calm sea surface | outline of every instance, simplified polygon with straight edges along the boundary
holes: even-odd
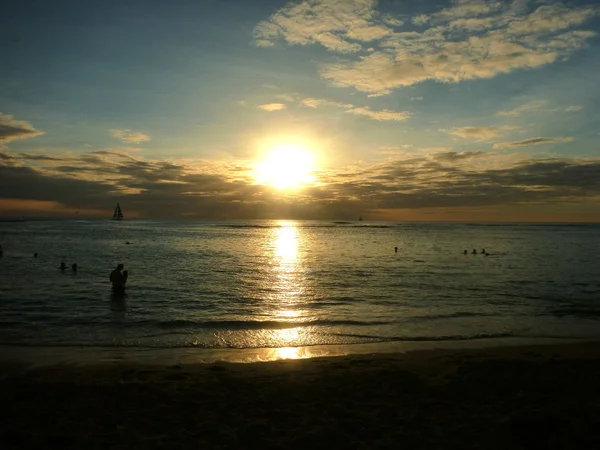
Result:
[[[458,224],[279,221],[224,222],[97,220],[93,221],[32,221],[0,224],[0,243],[5,251],[0,261],[0,345],[59,346],[250,348],[402,341],[468,340],[477,338],[524,337],[600,338],[600,225]],[[118,262],[130,271],[125,300],[112,298],[108,276]],[[69,266],[65,272],[58,269],[62,260]],[[70,270],[72,262],[79,264],[77,274]]]

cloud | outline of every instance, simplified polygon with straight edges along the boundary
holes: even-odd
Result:
[[[401,112],[386,110],[372,110],[368,107],[359,107],[345,111],[348,113],[359,115],[363,115],[379,121],[401,121],[409,119],[412,115],[408,112]]]
[[[468,139],[475,139],[481,141],[498,138],[505,132],[519,128],[515,126],[498,126],[476,127],[470,126],[468,127],[464,127],[447,130],[440,130],[461,138]]]
[[[493,145],[493,149],[499,149],[519,147],[537,145],[546,144],[550,144],[565,143],[572,142],[575,138],[570,137],[544,138],[538,137],[519,141],[507,142],[503,142],[497,143]]]
[[[452,6],[441,10],[433,15],[434,21],[452,20],[460,18],[472,18],[496,12],[502,9],[502,3],[498,1],[486,0],[455,0],[451,2]]]
[[[0,113],[0,146],[13,140],[30,138],[44,134],[43,132],[35,129],[29,122],[22,120],[17,120],[11,115]]]
[[[395,89],[429,80],[448,83],[456,83],[466,80],[490,78],[517,70],[538,68],[567,58],[583,47],[597,32],[580,28],[597,15],[600,9],[594,6],[580,6],[557,3],[537,5],[533,10],[524,1],[505,2],[481,0],[454,0],[451,5],[428,16],[421,15],[412,17],[412,23],[424,29],[420,31],[404,31],[389,26],[389,20],[376,9],[376,0],[305,0],[297,3],[291,3],[279,10],[267,20],[259,23],[254,31],[257,45],[270,46],[281,40],[291,45],[321,44],[329,51],[346,54],[356,54],[356,57],[320,64],[319,71],[322,77],[337,86],[350,87],[372,94],[386,95]],[[370,54],[363,54],[367,44],[374,49]]]
[[[269,103],[271,104],[267,104],[259,105],[257,108],[270,112],[283,110],[286,109],[286,105],[281,103]]]
[[[343,108],[347,109],[355,107],[353,105],[340,102],[323,99],[311,98],[306,98],[301,100],[301,105],[306,107],[313,108],[317,108],[323,106],[327,106]]]
[[[275,96],[276,98],[284,101],[291,102],[295,101],[295,97],[293,95],[283,93],[285,94],[278,94]]]
[[[311,98],[305,98],[299,103],[303,106],[311,108],[316,108],[324,106],[334,107],[346,109],[346,113],[365,116],[378,121],[401,121],[409,119],[412,115],[411,113],[388,110],[371,110],[368,106],[360,107],[354,106],[356,105],[323,99]]]
[[[546,105],[546,102],[541,100],[532,100],[511,110],[498,111],[498,115],[502,116],[515,117],[520,115],[525,112],[537,111]]]
[[[111,137],[118,139],[125,143],[132,144],[139,144],[151,140],[150,136],[144,133],[127,129],[110,129],[109,133]]]
[[[475,158],[481,157],[485,155],[485,153],[481,151],[463,152],[456,152],[452,151],[451,152],[452,148],[445,149],[440,147],[440,151],[435,153],[433,157],[435,161],[450,162],[455,162],[459,161],[468,160]]]
[[[542,5],[526,17],[519,17],[509,23],[507,29],[510,35],[515,36],[532,35],[533,33],[544,35],[581,25],[598,14],[598,8],[591,6],[584,6],[575,8],[559,3]]]
[[[496,113],[501,116],[517,117],[526,112],[542,111],[551,112],[575,112],[579,111],[583,109],[583,107],[578,105],[573,105],[563,108],[543,109],[547,102],[542,100],[532,100],[511,110],[498,111],[500,112]]]
[[[404,21],[390,15],[384,15],[382,19],[385,24],[388,25],[395,27],[399,27],[403,25],[404,25]]]
[[[353,218],[370,210],[385,209],[389,210],[460,207],[464,208],[539,204],[553,210],[552,203],[559,201],[584,211],[600,197],[600,158],[548,158],[540,159],[489,152],[456,152],[445,149],[428,152],[407,149],[405,153],[376,164],[337,168],[320,173],[320,185],[304,189],[301,197],[283,195],[266,187],[254,184],[249,165],[198,160],[177,161],[151,160],[107,151],[73,155],[55,155],[47,160],[32,158],[37,155],[11,154],[9,159],[0,156],[0,213],[21,209],[24,214],[71,214],[75,210],[99,211],[109,217],[116,201],[120,201],[125,210],[142,217],[265,218]]]
[[[418,26],[420,26],[424,25],[428,22],[430,18],[426,15],[425,14],[421,14],[421,15],[414,16],[411,21],[412,21],[412,23]]]
[[[255,44],[259,46],[272,46],[281,38],[290,44],[297,45],[319,44],[330,50],[343,53],[355,52],[361,50],[361,45],[352,40],[366,42],[382,38],[393,31],[384,24],[375,22],[371,20],[375,14],[374,7],[378,0],[306,0],[296,3],[290,3],[279,10],[268,19],[259,23],[254,30]]]

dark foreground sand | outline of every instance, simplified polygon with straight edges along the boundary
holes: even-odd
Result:
[[[600,449],[600,343],[469,350],[434,350],[395,355],[369,355],[249,364],[219,364],[170,367],[113,365],[75,367],[71,366],[51,367],[11,375],[0,381],[0,399],[4,417],[0,422],[0,447],[4,449],[21,448],[143,449],[278,448],[337,449],[488,448],[492,449],[539,448]],[[3,374],[15,367],[2,366]]]

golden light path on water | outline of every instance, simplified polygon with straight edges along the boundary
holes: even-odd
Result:
[[[272,265],[275,277],[274,289],[276,294],[275,304],[278,304],[276,311],[272,313],[276,320],[292,320],[300,318],[302,313],[297,306],[302,300],[303,289],[302,278],[299,268],[301,261],[299,261],[299,232],[294,222],[279,222],[279,226],[275,228],[272,242],[273,254]],[[284,346],[273,349],[276,353],[275,357],[282,359],[296,359],[305,357],[298,347],[292,347],[297,344],[300,336],[300,328],[288,328],[279,330],[273,330],[273,338],[276,343]]]

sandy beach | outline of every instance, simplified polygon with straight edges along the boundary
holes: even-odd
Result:
[[[517,448],[600,448],[600,343],[571,344],[455,350],[416,351],[403,354],[372,354],[246,364],[134,365],[128,363],[49,366],[25,371],[18,364],[2,363],[1,399],[5,414],[0,429],[2,448],[142,448],[146,449],[229,448],[440,448],[512,449]]]

